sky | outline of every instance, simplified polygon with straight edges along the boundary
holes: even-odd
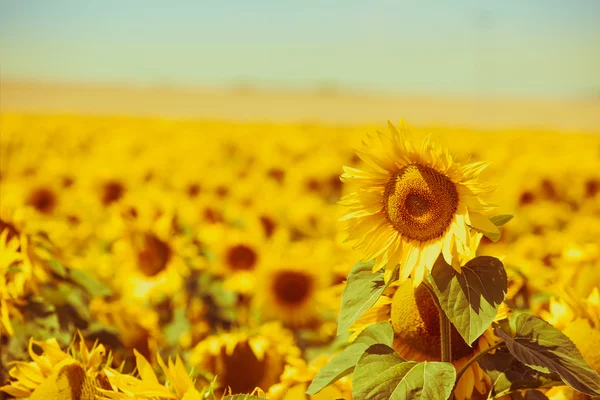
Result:
[[[6,79],[130,85],[214,86],[248,84],[262,87],[307,89],[337,87],[352,90],[430,95],[435,94],[495,96],[599,96],[600,85],[600,0],[564,0],[496,1],[477,0],[433,1],[344,1],[310,0],[291,2],[271,0],[193,1],[64,1],[0,0],[0,77]]]

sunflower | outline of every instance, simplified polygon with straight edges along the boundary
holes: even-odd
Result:
[[[138,198],[127,198],[122,201],[122,206],[119,210],[123,223],[123,230],[121,236],[112,246],[112,251],[117,269],[113,268],[112,286],[116,288],[124,297],[131,297],[139,299],[155,299],[176,294],[181,290],[184,279],[190,272],[190,261],[187,257],[195,250],[191,236],[179,231],[176,222],[176,213],[173,204],[161,199],[155,193],[149,192],[146,201]],[[151,199],[160,199],[160,201],[150,200]],[[192,261],[197,261],[199,257]]]
[[[272,400],[305,400],[309,398],[313,400],[346,399],[352,399],[352,391],[351,378],[348,376],[343,377],[317,394],[309,396],[305,394],[308,387],[316,375],[331,359],[326,356],[320,356],[308,363],[302,359],[296,360],[286,366],[281,378],[280,382],[270,387],[268,391],[268,398]]]
[[[320,242],[302,242],[290,243],[283,246],[284,250],[270,252],[257,272],[257,278],[263,288],[255,293],[255,304],[264,319],[276,319],[281,321],[287,326],[300,327],[321,320],[326,309],[332,309],[334,301],[333,296],[328,296],[327,288],[330,283],[332,274],[330,264],[333,255],[330,248],[324,240]]]
[[[273,322],[262,325],[257,330],[239,329],[216,335],[209,336],[196,346],[192,352],[190,359],[192,364],[217,376],[218,382],[222,392],[229,390],[234,394],[250,393],[257,387],[264,390],[279,382],[279,378],[286,365],[300,357],[300,350],[296,345],[292,333],[277,323]]]
[[[395,282],[387,289],[374,306],[358,320],[351,329],[355,338],[367,326],[383,321],[389,321],[393,327],[394,335],[393,347],[397,353],[407,360],[422,361],[440,361],[441,342],[438,309],[428,290],[422,284],[415,289],[409,282],[399,283]],[[451,341],[451,347],[452,363],[458,371],[474,356],[480,352],[494,345],[497,339],[491,328],[487,330],[477,339],[472,347],[466,344],[456,329],[452,326]],[[455,393],[457,400],[470,399],[474,392],[484,393],[492,382],[477,363],[472,363],[456,385]],[[504,318],[506,314],[504,307],[497,314],[496,320]]]
[[[547,311],[541,309],[540,316],[561,331],[572,340],[581,353],[585,361],[596,371],[600,373],[600,355],[597,344],[600,343],[600,291],[596,286],[587,297],[582,299],[565,292],[563,292],[559,298],[554,297],[550,299]]]
[[[25,293],[27,280],[31,279],[31,268],[28,262],[24,258],[23,252],[19,251],[21,246],[21,242],[15,234],[11,234],[10,228],[5,228],[0,233],[0,323],[9,335],[15,334],[10,319],[11,314],[20,315],[18,311],[17,306]]]
[[[247,294],[253,293],[255,288],[256,272],[264,259],[265,247],[267,243],[263,235],[261,227],[255,223],[244,227],[223,225],[218,228],[204,231],[199,234],[199,239],[206,247],[213,258],[209,264],[209,268],[213,274],[224,278],[224,284],[226,288],[238,293]]]
[[[162,339],[159,323],[159,316],[155,309],[133,302],[122,299],[111,301],[106,300],[100,297],[96,297],[91,300],[89,306],[90,312],[95,320],[101,323],[115,328],[118,333],[127,353],[131,354],[134,349],[149,357],[155,352]]]
[[[183,364],[181,358],[177,356],[174,363],[169,357],[167,365],[163,360],[161,356],[157,352],[157,360],[166,378],[165,386],[160,383],[151,365],[145,357],[138,352],[134,350],[139,378],[118,371],[113,369],[107,369],[106,374],[113,390],[102,390],[103,399],[119,400],[122,399],[147,399],[149,400],[157,398],[166,399],[199,400],[203,398],[200,393],[196,389],[193,382]]]
[[[425,138],[420,150],[404,137],[404,127],[400,133],[390,124],[391,136],[381,133],[369,143],[363,143],[364,149],[357,151],[358,156],[369,166],[364,170],[345,166],[341,179],[353,190],[339,202],[350,208],[350,212],[340,219],[345,222],[349,240],[356,241],[355,247],[363,249],[363,260],[375,259],[374,271],[386,265],[386,281],[390,279],[393,270],[399,262],[401,283],[411,275],[416,288],[441,253],[448,264],[460,269],[456,256],[469,254],[471,235],[469,226],[490,232],[498,232],[498,228],[482,214],[492,206],[480,197],[493,189],[479,183],[478,176],[488,165],[481,162],[463,165],[456,162],[447,150],[438,150]]]
[[[27,397],[33,400],[41,400],[53,398],[69,399],[94,400],[99,392],[98,388],[109,388],[104,371],[106,363],[106,349],[101,345],[95,345],[91,350],[87,348],[83,339],[80,334],[79,350],[73,344],[67,352],[63,352],[54,338],[41,342],[31,339],[29,345],[29,354],[33,361],[29,362],[17,361],[8,373],[12,378],[9,384],[0,388],[0,390],[18,398],[23,398]],[[42,350],[41,356],[37,354],[33,348],[34,344]]]

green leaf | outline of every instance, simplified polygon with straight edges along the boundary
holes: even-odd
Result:
[[[490,221],[499,228],[501,227],[513,219],[514,216],[510,214],[500,214],[502,215],[497,215],[490,218]]]
[[[557,374],[546,374],[532,369],[526,366],[513,357],[507,349],[499,349],[493,354],[487,354],[478,361],[492,381],[492,385],[490,397],[495,398],[517,390],[530,389],[563,385],[563,383]]]
[[[173,314],[173,318],[171,322],[163,328],[165,340],[167,344],[173,346],[177,345],[181,336],[185,333],[191,331],[191,326],[184,309],[176,309]]]
[[[253,395],[247,394],[235,394],[237,395],[226,396],[221,399],[224,400],[268,400],[267,398],[263,397],[251,396]]]
[[[111,295],[111,290],[105,285],[97,280],[93,278],[86,272],[82,270],[76,269],[72,269],[70,272],[70,276],[71,280],[77,284],[85,289],[90,295],[94,296],[98,296],[102,297]]]
[[[65,278],[67,275],[67,271],[65,267],[58,260],[54,259],[49,259],[48,264],[52,272],[53,272],[60,277]]]
[[[374,305],[388,285],[384,281],[384,271],[382,270],[373,273],[372,268],[375,262],[371,261],[369,262],[358,262],[353,268],[349,274],[347,282],[342,297],[342,305],[339,316],[337,333],[339,334],[345,331],[361,316],[370,308]]]
[[[429,399],[434,400],[449,399],[456,379],[456,370],[452,364],[437,362],[420,362],[406,361],[396,353],[391,347],[381,344],[376,344],[369,347],[360,359],[353,375],[353,397],[357,399],[372,400],[408,400],[415,399],[424,400]]]
[[[374,344],[381,343],[391,346],[392,344],[394,335],[392,326],[387,322],[381,322],[368,327],[357,337],[355,341],[334,358],[324,367],[317,373],[313,381],[306,391],[307,394],[314,395],[337,380],[353,372],[357,363],[367,348]]]
[[[522,313],[516,319],[514,337],[499,329],[495,330],[497,335],[504,340],[508,349],[515,358],[530,368],[546,374],[553,372],[559,375],[565,384],[576,390],[591,396],[600,396],[600,375],[591,368],[584,360],[580,352],[569,338],[546,322],[530,314]]]
[[[497,314],[497,310],[504,299],[507,289],[507,276],[502,263],[496,258],[485,256],[475,258],[462,267],[460,273],[446,263],[441,255],[437,260],[428,279],[431,284],[443,310],[467,344],[471,345],[492,323]]]
[[[512,219],[514,215],[506,214],[501,214],[503,215],[498,215],[490,218],[489,220],[498,228],[498,232],[494,232],[488,231],[474,227],[475,226],[467,225],[472,229],[481,233],[488,238],[494,242],[497,242],[501,237],[501,227]]]

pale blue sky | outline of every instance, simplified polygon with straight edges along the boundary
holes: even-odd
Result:
[[[0,55],[2,77],[75,82],[190,85],[201,86],[251,82],[259,85],[310,88],[322,83],[331,83],[352,89],[424,94],[455,94],[560,96],[597,95],[600,91],[600,0],[460,1],[347,1],[308,0],[296,2],[258,0],[210,2],[206,1],[59,1],[0,0]]]

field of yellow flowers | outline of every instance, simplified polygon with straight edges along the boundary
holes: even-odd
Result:
[[[0,120],[0,398],[61,399],[353,399],[434,399],[454,396],[457,400],[495,398],[516,399],[584,399],[600,393],[600,229],[600,135],[533,131],[476,131],[462,128],[408,126],[392,121],[402,135],[381,121],[380,126],[206,122],[143,118],[5,114]],[[466,279],[465,293],[481,294],[481,310],[466,316],[456,297],[428,291],[442,262],[454,280]],[[485,260],[501,279],[467,268],[473,260]],[[553,335],[550,346],[534,338],[538,331]],[[389,372],[392,383],[372,380]],[[481,287],[468,282],[472,270]],[[409,376],[422,367],[420,379]],[[446,309],[436,298],[449,300]],[[444,334],[444,318],[451,319]]]

